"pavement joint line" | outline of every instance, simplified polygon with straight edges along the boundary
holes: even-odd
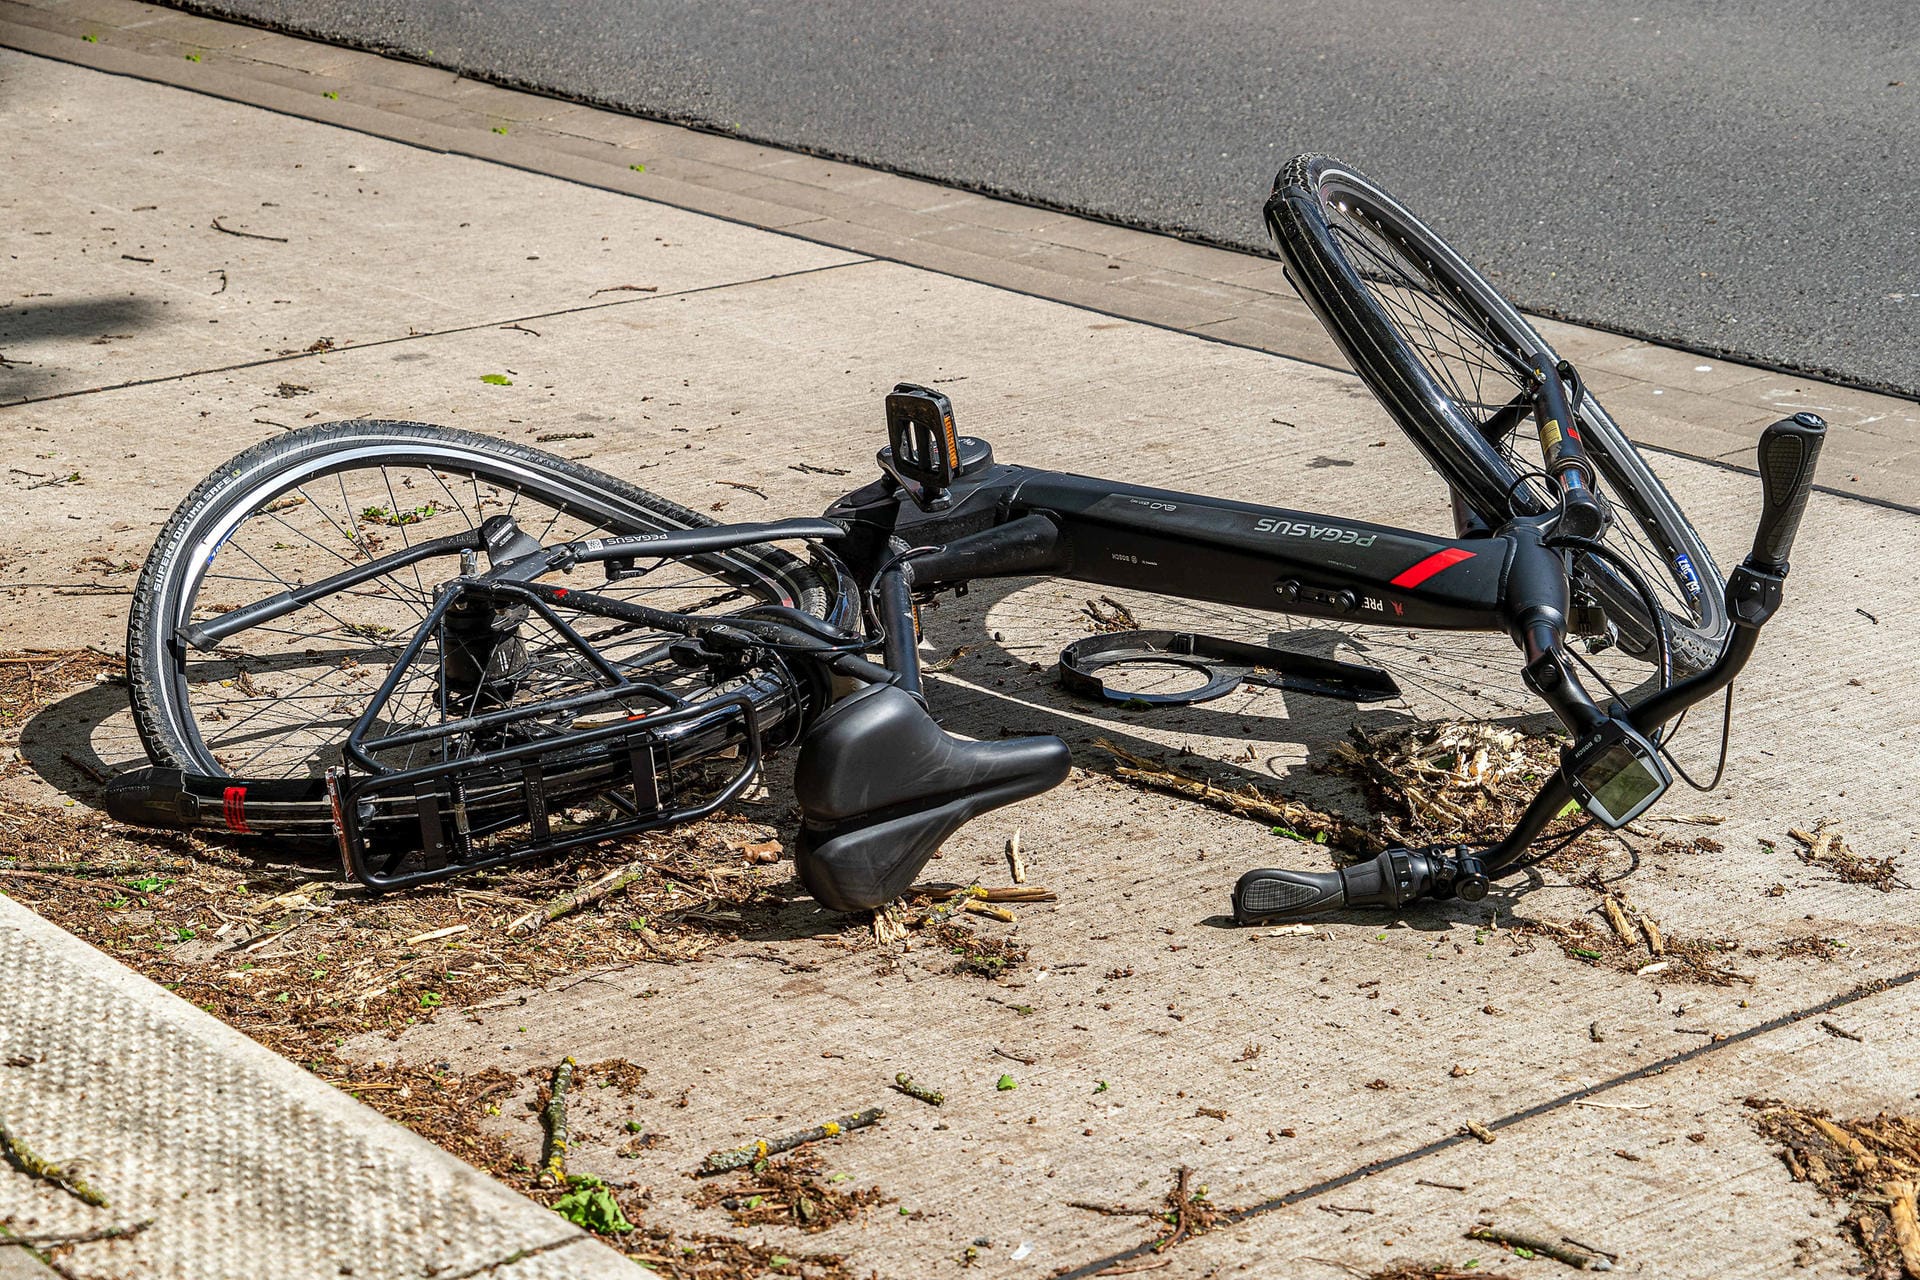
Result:
[[[561,309],[504,319],[495,319],[466,325],[386,337],[319,351],[303,351],[230,364],[161,375],[1,402],[0,410],[22,407],[111,392],[356,352],[404,343],[581,314],[607,309],[717,292],[729,289],[793,279],[873,263],[878,259],[862,258],[766,275]]]
[[[1634,448],[1643,453],[1654,453],[1698,463],[1717,469],[1757,478],[1760,472],[1755,466],[1731,461],[1723,457],[1708,457],[1636,440]],[[1848,491],[1816,481],[1811,490],[1822,495],[1856,502],[1878,508],[1910,515],[1920,515],[1920,506],[1872,495]]]
[[[444,72],[458,79],[504,92],[644,121],[808,159],[816,159],[1036,211],[1208,250],[1248,257],[1265,267],[1279,264],[1278,254],[1254,250],[1178,225],[1148,221],[1130,221],[1088,207],[1027,196],[1011,190],[960,178],[934,176],[905,166],[802,143],[777,141],[708,119],[626,107],[474,68],[419,57],[345,35],[323,38],[288,25],[223,11],[193,0],[141,0],[164,10],[191,15],[208,23],[252,29],[325,48],[349,50],[362,56]],[[1707,358],[1910,402],[1920,402],[1920,398],[1882,385],[1848,381],[1838,370],[1759,362],[1758,356],[1658,336],[1552,310],[1532,309],[1525,314]]]
[[[1920,968],[1862,984],[1819,1003],[1643,1065],[1625,1073],[1565,1093],[1483,1124],[1488,1131],[1498,1131],[1550,1114],[1613,1089],[1666,1072],[1671,1069],[1861,1001],[1907,986],[1920,978]],[[1223,1226],[1232,1226],[1337,1191],[1355,1183],[1463,1145],[1482,1141],[1462,1131],[1394,1155],[1368,1162],[1348,1171],[1222,1216]],[[1052,1280],[1087,1280],[1116,1265],[1154,1253],[1152,1241],[1102,1257],[1054,1276]]]

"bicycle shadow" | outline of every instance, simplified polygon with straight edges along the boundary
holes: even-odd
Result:
[[[1050,665],[997,640],[985,617],[963,634],[944,635],[938,610],[932,610],[930,628],[941,642],[971,643],[973,651],[952,673],[931,672],[927,690],[936,715],[948,730],[981,740],[1044,732],[1067,741],[1077,767],[1115,778],[1122,759],[1100,741],[1134,756],[1157,760],[1178,756],[1178,770],[1231,791],[1253,786],[1313,805],[1361,825],[1372,815],[1359,785],[1326,767],[1356,729],[1369,733],[1414,725],[1422,718],[1399,703],[1363,705],[1291,690],[1260,690],[1204,704],[1134,708],[1075,695],[1061,688]],[[101,682],[41,708],[21,729],[20,754],[42,779],[75,801],[98,804],[101,777],[147,762],[129,730],[124,736],[127,758],[104,760],[97,747],[103,726],[126,713],[125,685]],[[736,911],[725,927],[747,941],[783,941],[841,933],[849,918],[817,907],[794,880]],[[734,806],[775,827],[790,850],[798,831],[790,781],[794,751],[770,761],[763,798]],[[1413,927],[1438,930],[1484,922],[1490,905],[1506,911],[1525,888],[1499,888],[1482,904],[1422,902],[1395,917]],[[1331,628],[1287,630],[1275,637],[1283,648],[1352,661],[1356,633]],[[304,855],[282,843],[205,831],[200,834],[252,857],[310,860],[315,867],[332,865],[335,855],[326,851]],[[987,614],[1041,579],[1004,579],[975,584],[966,601],[972,610]],[[1501,726],[1532,734],[1558,727],[1550,712],[1490,717]],[[1190,751],[1176,744],[1183,738],[1247,742],[1248,759],[1236,760],[1219,750]],[[1378,923],[1379,914],[1355,911],[1321,917],[1328,923]],[[1256,742],[1295,748],[1297,753],[1255,753]],[[1289,845],[1275,850],[1279,861],[1303,852]],[[1063,630],[1056,638],[1061,646],[1083,633]],[[1332,860],[1318,853],[1314,869],[1327,869]],[[1227,924],[1226,917],[1210,916],[1198,923]]]

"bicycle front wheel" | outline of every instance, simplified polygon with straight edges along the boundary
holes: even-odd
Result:
[[[1456,511],[1494,528],[1513,516],[1546,510],[1550,501],[1535,447],[1516,427],[1532,419],[1515,404],[1531,390],[1523,369],[1534,360],[1558,361],[1553,349],[1491,285],[1435,233],[1378,185],[1330,156],[1304,154],[1282,169],[1266,207],[1268,227],[1293,283],[1375,394],[1453,491]],[[1675,676],[1702,670],[1717,658],[1728,630],[1722,579],[1701,539],[1632,443],[1594,397],[1586,392],[1576,408],[1582,439],[1598,474],[1596,487],[1614,510],[1602,544],[1634,565],[1651,588],[1669,640]],[[1597,557],[1580,557],[1573,581],[1576,597],[1598,607],[1609,624],[1605,636],[1636,657],[1653,660],[1662,621],[1630,580]]]

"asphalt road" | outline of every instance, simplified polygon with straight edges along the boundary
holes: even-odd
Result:
[[[1423,214],[1525,308],[1875,388],[1920,394],[1920,211],[1913,168],[1920,151],[1920,8],[1910,0],[1857,0],[1845,6],[1770,0],[1655,0],[1600,5],[1584,0],[1208,0],[1169,5],[1136,0],[952,0],[936,5],[845,0],[223,0],[186,6],[420,59],[469,73],[1236,247],[1264,250],[1259,206],[1281,161],[1300,150],[1327,150],[1362,168]]]

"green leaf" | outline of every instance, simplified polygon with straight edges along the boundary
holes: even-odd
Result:
[[[506,386],[513,385],[512,380],[504,374],[493,373],[480,376],[480,380],[485,384],[499,386]]]
[[[90,43],[98,43],[98,35],[91,33],[82,36],[83,41]]]
[[[774,1267],[785,1267],[791,1265],[793,1260],[783,1255],[775,1254],[770,1260],[770,1265]]]
[[[507,126],[502,125],[492,127],[492,132],[499,135],[505,135],[509,132]]]
[[[626,1121],[624,1127],[626,1132],[637,1134],[643,1132],[644,1126],[636,1120],[630,1120]]]
[[[647,167],[643,164],[637,163],[629,166],[630,170],[639,173],[644,173]]]
[[[996,1089],[1000,1091],[1008,1091],[1016,1089],[1018,1087],[1017,1083],[1011,1075],[1007,1074],[1002,1074],[999,1078],[996,1084]]]
[[[184,56],[190,62],[198,63],[202,61],[202,55],[197,52],[190,52]]]
[[[1601,953],[1597,951],[1580,948],[1574,948],[1570,950],[1572,955],[1591,960],[1598,960],[1602,958]]]
[[[339,100],[339,93],[336,91],[327,91],[322,95],[329,100]]]
[[[189,927],[182,926],[175,929],[178,941],[185,941],[194,939],[197,935],[195,930]]]
[[[439,993],[432,991],[423,991],[419,997],[419,1005],[424,1008],[432,1008],[439,1007],[443,1002],[443,996]]]
[[[1109,1085],[1107,1081],[1103,1080],[1097,1080],[1093,1093],[1098,1094],[1108,1091]]]
[[[606,1234],[623,1234],[634,1230],[604,1181],[590,1175],[569,1175],[568,1180],[569,1191],[554,1202],[553,1209],[569,1221],[588,1230]]]

